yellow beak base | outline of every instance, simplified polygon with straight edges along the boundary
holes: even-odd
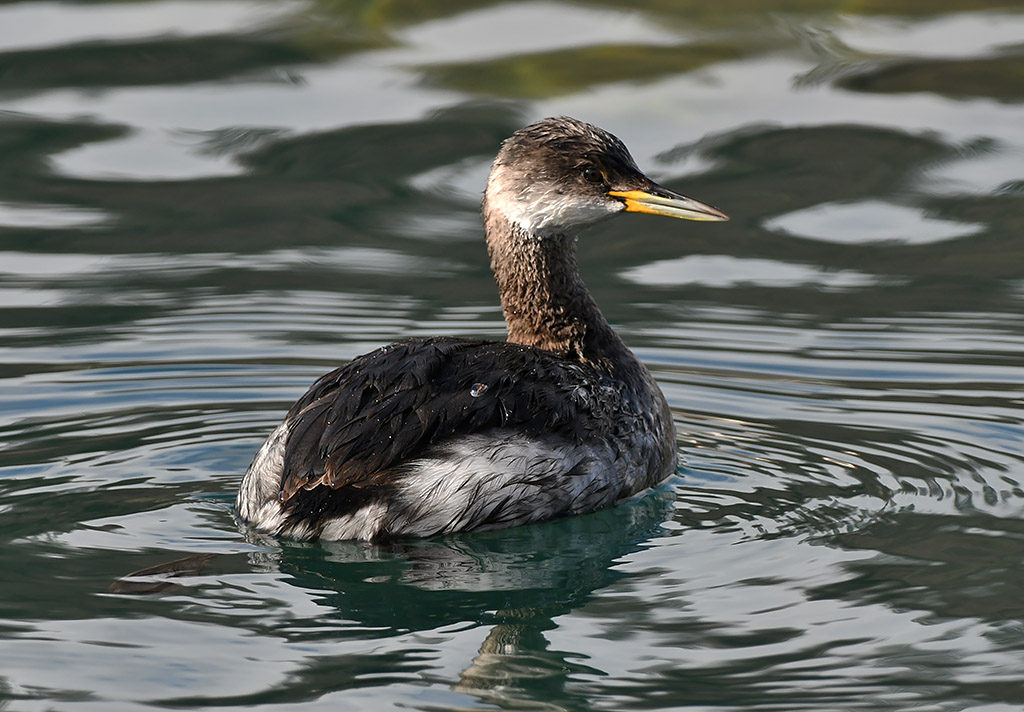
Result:
[[[640,190],[619,191],[608,191],[608,195],[622,200],[625,206],[625,211],[658,215],[697,221],[726,221],[730,219],[726,214],[711,206],[664,189],[664,196]]]

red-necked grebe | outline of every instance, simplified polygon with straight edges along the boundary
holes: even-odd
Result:
[[[651,375],[608,324],[579,276],[575,258],[575,229],[625,210],[709,222],[729,219],[721,211],[663,188],[643,175],[620,140],[599,128],[571,118],[549,118],[521,129],[505,141],[492,167],[482,206],[488,248],[509,333],[506,343],[444,337],[410,339],[382,347],[320,378],[297,402],[259,450],[244,477],[237,498],[237,513],[261,532],[302,539],[376,539],[506,527],[601,509],[660,482],[676,470],[675,432],[669,407]]]

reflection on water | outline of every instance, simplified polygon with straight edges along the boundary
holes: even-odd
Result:
[[[984,226],[980,224],[963,224],[929,218],[921,215],[918,211],[873,200],[849,204],[826,204],[780,217],[765,223],[765,227],[806,237],[839,242],[905,242],[917,244],[968,236],[982,231]]]
[[[1016,709],[1024,697],[1020,675],[1024,452],[1024,280],[1020,9],[1002,2],[800,3],[622,3],[165,2],[58,4],[30,1],[0,6],[0,569],[0,708],[92,710],[265,705],[325,709]],[[437,333],[498,337],[504,333],[477,216],[483,182],[500,140],[532,118],[574,114],[617,132],[656,179],[724,208],[734,220],[713,230],[640,217],[601,224],[580,237],[580,265],[599,303],[659,380],[676,414],[682,467],[664,489],[606,512],[517,530],[373,546],[351,542],[300,544],[251,536],[232,517],[233,490],[260,441],[314,377],[394,338]],[[155,597],[110,594],[109,584],[126,573],[189,555],[211,560]]]

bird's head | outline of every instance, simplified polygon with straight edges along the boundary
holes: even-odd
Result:
[[[729,218],[716,208],[679,194],[657,184],[642,173],[622,142],[611,134],[595,126],[567,117],[543,119],[518,131],[506,140],[493,165],[485,195],[485,212],[499,212],[509,222],[529,234],[540,237],[562,233],[620,212],[639,212],[700,221],[723,221]]]

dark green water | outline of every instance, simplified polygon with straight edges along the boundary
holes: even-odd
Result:
[[[92,711],[262,707],[285,710],[901,710],[1003,712],[1024,707],[1024,20],[1020,5],[975,0],[499,3],[383,1],[6,3],[0,15],[0,709]],[[252,538],[235,523],[230,506],[240,477],[263,438],[315,376],[376,345],[417,333],[503,335],[476,208],[498,142],[520,125],[549,114],[572,114],[618,133],[653,177],[729,212],[732,223],[704,225],[639,216],[620,217],[581,236],[582,269],[601,306],[659,379],[676,415],[684,467],[663,490],[614,510],[540,526],[379,547],[359,543],[301,544]],[[131,570],[206,552],[219,555],[181,587],[148,597],[107,593],[111,582]]]

